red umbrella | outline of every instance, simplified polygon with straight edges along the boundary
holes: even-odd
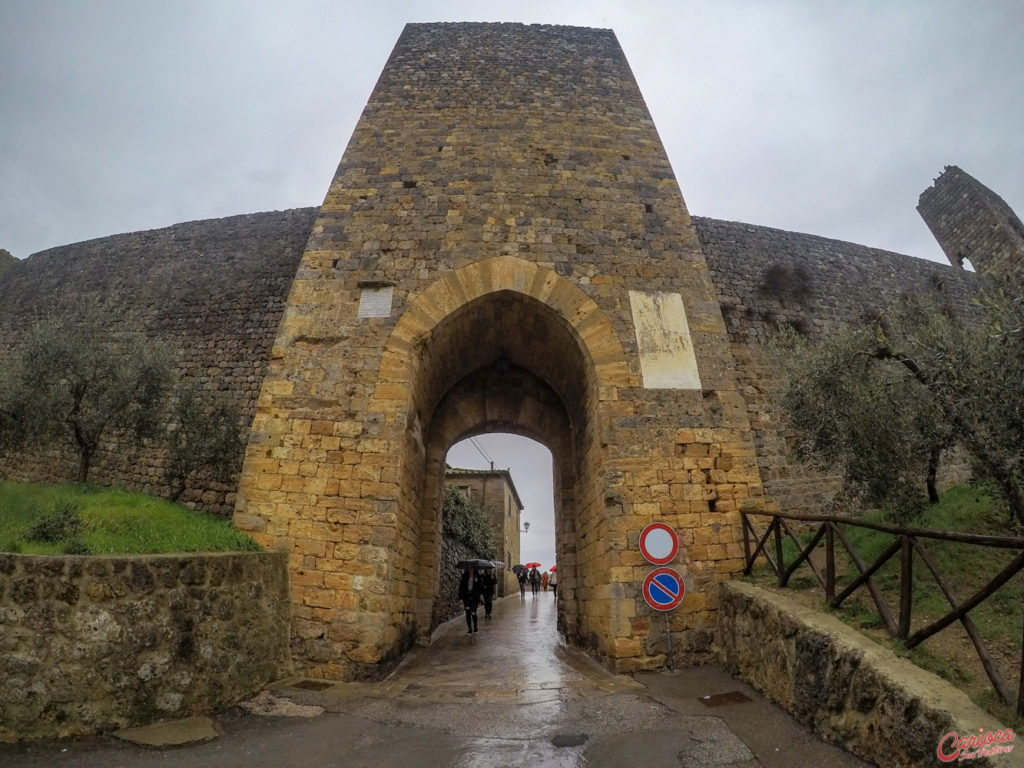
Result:
[[[557,567],[558,566],[554,565],[550,567],[549,571],[553,572],[556,571]]]
[[[530,563],[526,563],[524,567],[529,568],[540,567],[541,564],[538,562],[532,562]]]

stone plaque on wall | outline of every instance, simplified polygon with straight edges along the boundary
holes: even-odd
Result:
[[[390,317],[394,287],[389,286],[362,287],[357,315],[358,318]]]
[[[682,298],[678,293],[629,291],[630,302],[643,378],[644,388],[689,389],[700,389],[701,385],[694,351]]]

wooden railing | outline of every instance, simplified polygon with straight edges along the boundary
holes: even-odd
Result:
[[[764,513],[741,513],[745,556],[744,574],[749,575],[758,556],[763,556],[777,575],[779,587],[785,587],[798,567],[807,564],[823,589],[829,605],[836,609],[859,588],[865,587],[889,636],[902,640],[907,648],[913,648],[958,620],[963,625],[995,690],[1006,705],[1016,705],[1017,715],[1024,715],[1024,653],[1020,662],[1020,680],[1015,702],[980,633],[968,614],[989,597],[1024,567],[1024,538],[992,536],[895,527],[871,522],[831,516]],[[1016,555],[987,584],[966,600],[959,601],[947,579],[942,574],[923,540],[948,541],[971,545],[1016,550]],[[911,624],[914,569],[914,552],[929,571],[952,609],[945,615],[912,633]],[[866,528],[893,536],[893,540],[870,565],[866,565],[843,529],[850,527]],[[900,557],[898,616],[894,618],[874,578],[878,571],[898,552]],[[858,575],[836,595],[836,539],[841,544]],[[784,538],[791,539],[799,553],[789,565],[784,562]],[[799,522],[813,532],[806,544],[787,521]],[[824,539],[824,571],[810,556]],[[770,517],[767,529],[759,533],[750,517]]]

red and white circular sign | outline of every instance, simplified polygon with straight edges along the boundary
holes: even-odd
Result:
[[[642,553],[649,562],[656,565],[663,565],[672,561],[677,556],[679,544],[677,536],[673,529],[664,523],[654,522],[645,527],[640,535],[639,544]]]

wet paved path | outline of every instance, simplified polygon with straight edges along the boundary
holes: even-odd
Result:
[[[390,768],[428,766],[463,768],[587,768],[709,766],[721,768],[795,766],[865,766],[841,750],[822,743],[749,688],[713,667],[633,678],[613,676],[576,651],[561,647],[556,630],[553,594],[544,592],[521,601],[518,595],[496,602],[492,621],[480,619],[479,632],[468,636],[462,618],[441,628],[430,647],[415,650],[389,679],[379,683],[339,683],[320,690],[303,689],[301,681],[284,681],[273,688],[274,695],[326,708],[326,712],[311,719],[253,716],[234,709],[216,716],[224,735],[211,741],[170,749],[143,748],[110,738],[12,748],[0,745],[0,766],[90,766],[204,768],[319,766]],[[742,692],[751,700],[708,709],[700,701],[704,695]]]

